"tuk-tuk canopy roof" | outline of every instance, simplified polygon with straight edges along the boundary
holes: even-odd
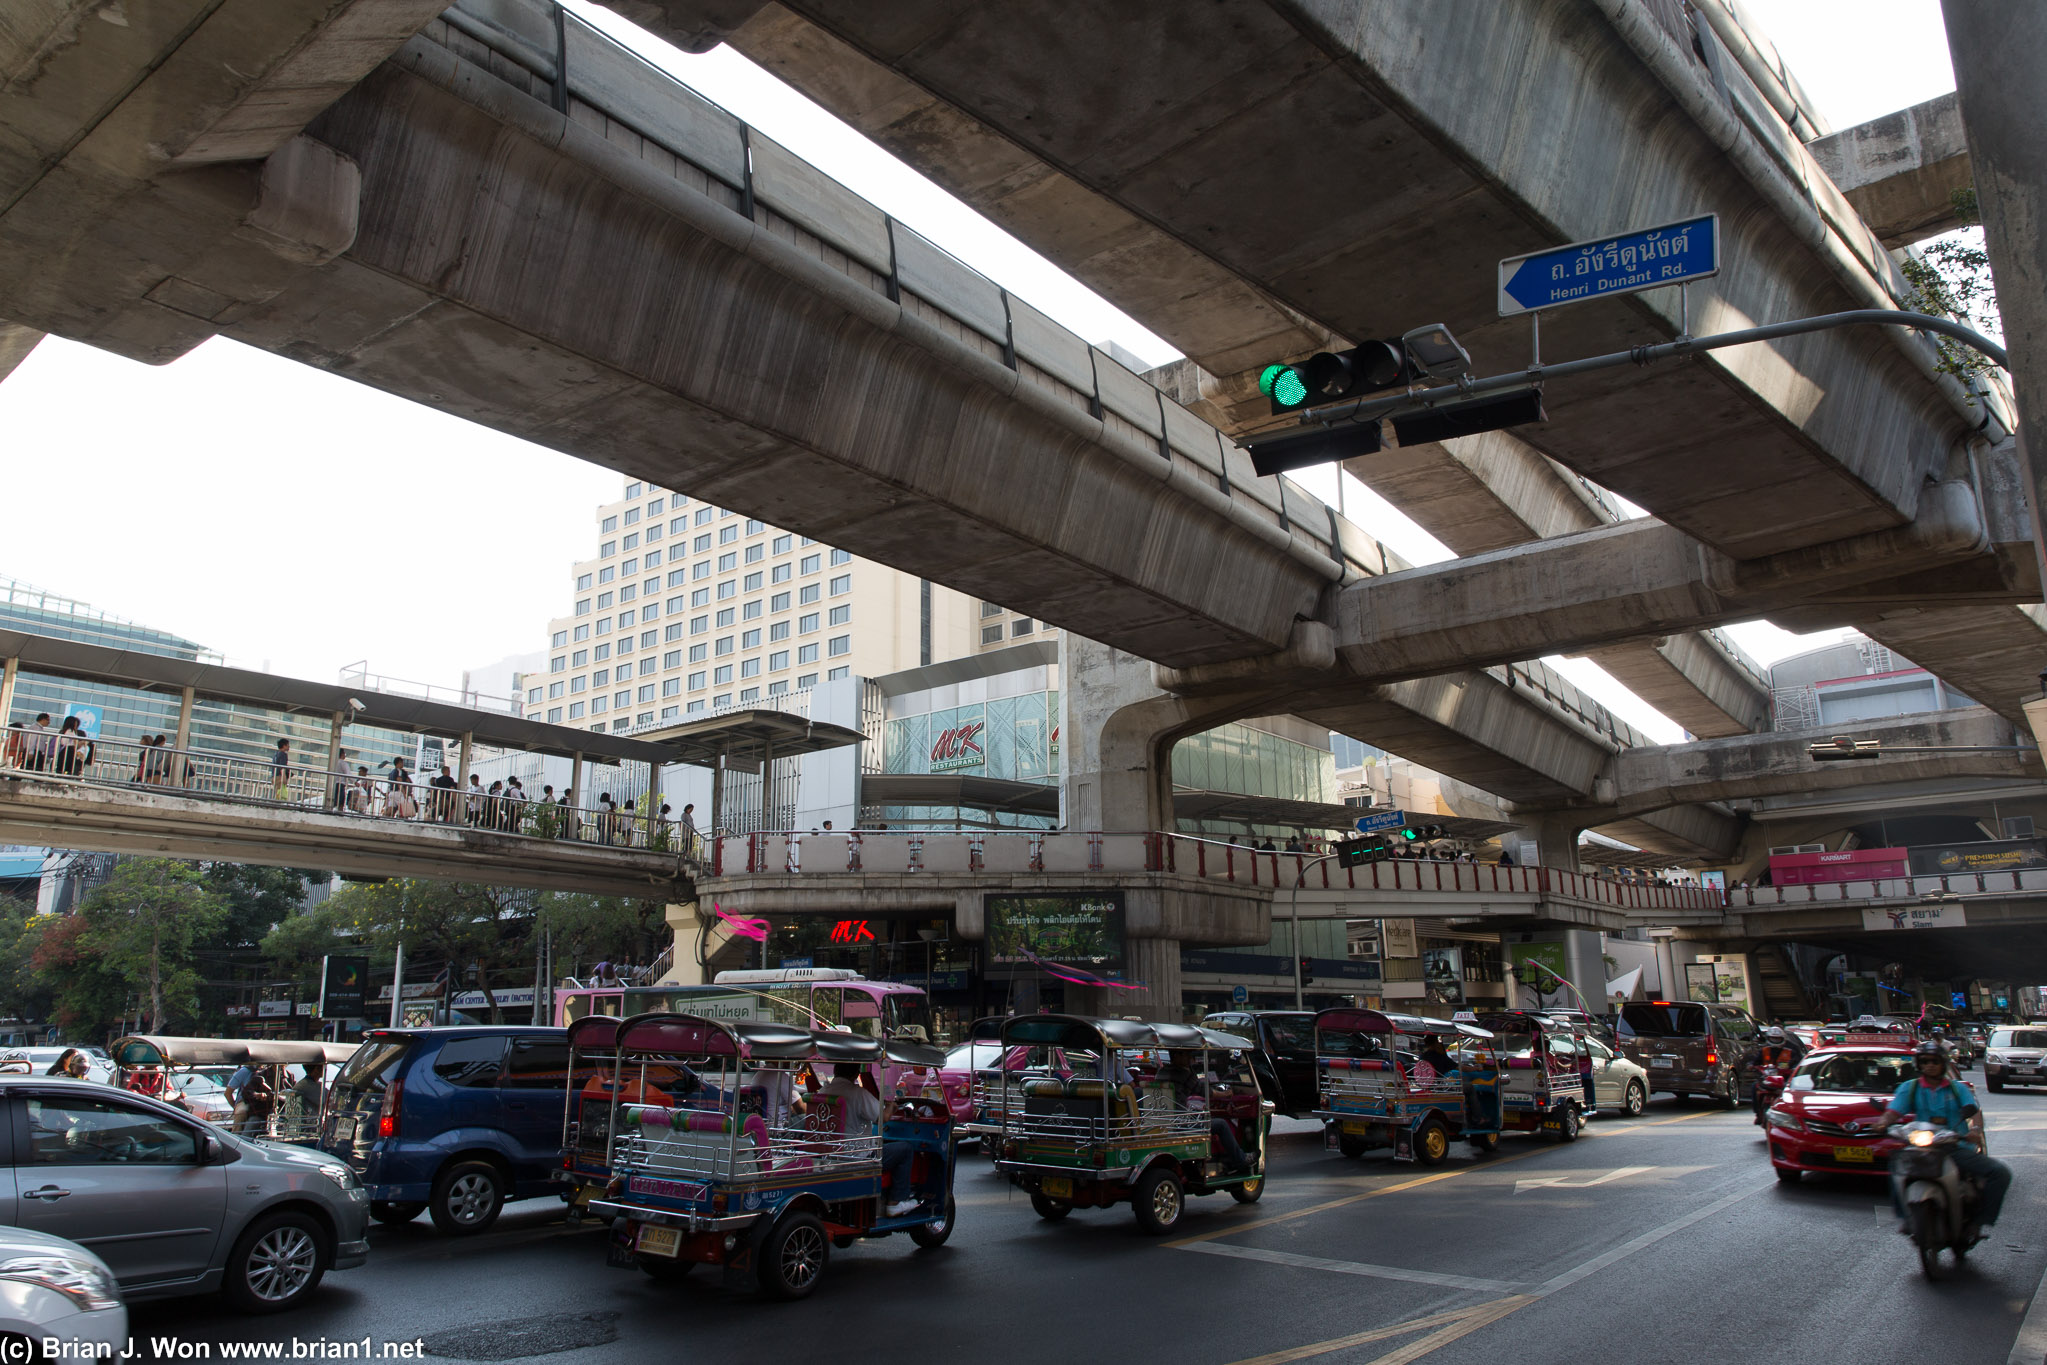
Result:
[[[1457,1035],[1476,1037],[1491,1037],[1491,1033],[1485,1028],[1454,1021],[1350,1007],[1337,1007],[1321,1011],[1316,1015],[1314,1025],[1317,1031],[1363,1032],[1376,1034]]]
[[[765,1060],[820,1060],[835,1063],[872,1064],[884,1056],[883,1042],[868,1036],[833,1030],[812,1030],[779,1023],[758,1021],[721,1021],[693,1015],[661,1012],[634,1016],[618,1023],[614,1043],[619,1053],[653,1053],[680,1056],[731,1057]],[[601,1034],[593,1029],[592,1044],[601,1047]],[[921,1049],[925,1052],[942,1059],[933,1049]]]
[[[1496,1033],[1521,1032],[1536,1034],[1555,1033],[1575,1035],[1584,1031],[1584,1025],[1577,1020],[1561,1018],[1534,1011],[1512,1010],[1488,1012],[1477,1016],[1480,1025]]]
[[[604,1015],[588,1015],[568,1023],[566,1031],[567,1044],[578,1050],[615,1050],[618,1028],[623,1021],[616,1016]]]
[[[224,1039],[158,1035],[129,1035],[115,1040],[108,1051],[116,1064],[124,1069],[145,1065],[186,1066],[295,1065],[320,1066],[345,1061],[357,1050],[355,1044],[265,1039]]]
[[[947,1054],[944,1050],[906,1040],[891,1039],[886,1044],[886,1056],[890,1061],[901,1065],[930,1068],[942,1068]]]
[[[1004,1022],[1001,1035],[1003,1043],[1048,1046],[1085,1050],[1106,1046],[1118,1049],[1166,1049],[1253,1050],[1256,1045],[1247,1039],[1220,1031],[1177,1023],[1133,1021],[1124,1019],[1044,1014],[1016,1016]]]

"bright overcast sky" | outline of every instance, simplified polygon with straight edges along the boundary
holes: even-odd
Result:
[[[0,419],[16,501],[0,551],[0,572],[206,644],[238,663],[321,680],[359,659],[387,675],[453,686],[462,671],[541,646],[547,618],[567,608],[567,566],[592,546],[591,506],[616,495],[615,473],[221,339],[156,369],[51,337],[0,388]],[[1174,357],[1171,347],[994,226],[728,48],[695,58],[667,48],[582,0],[570,4],[720,103],[1086,336],[1117,341],[1154,363]],[[1750,0],[1750,4],[1827,118],[1844,127],[1953,89],[1937,0]],[[1442,546],[1349,478],[1342,497],[1349,515],[1417,563],[1447,557]],[[1660,739],[1678,732],[1590,663],[1564,665],[1582,685]],[[1802,647],[1795,638],[1761,624],[1734,632],[1764,662]],[[1334,502],[1329,471],[1306,471],[1301,481]]]

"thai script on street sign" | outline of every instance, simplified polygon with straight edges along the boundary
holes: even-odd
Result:
[[[1361,817],[1356,820],[1355,827],[1359,833],[1376,833],[1397,830],[1407,826],[1408,818],[1405,812],[1396,810]]]
[[[1717,213],[1671,224],[1568,245],[1499,261],[1498,312],[1503,316],[1689,282],[1719,273],[1719,239]]]

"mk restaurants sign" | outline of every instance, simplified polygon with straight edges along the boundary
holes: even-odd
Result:
[[[985,760],[981,742],[987,725],[984,720],[942,730],[936,737],[929,752],[929,771],[942,772],[982,766]]]

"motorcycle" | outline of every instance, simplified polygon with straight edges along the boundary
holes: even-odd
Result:
[[[1787,1071],[1778,1067],[1765,1067],[1756,1075],[1753,1085],[1754,1123],[1759,1126],[1766,1126],[1766,1113],[1782,1096],[1787,1079]]]
[[[1958,1265],[1981,1237],[1973,1216],[1980,1191],[1973,1180],[1964,1177],[1952,1156],[1960,1135],[1922,1120],[1894,1126],[1889,1132],[1907,1144],[1896,1159],[1898,1174],[1903,1183],[1908,1226],[1919,1255],[1922,1271],[1930,1279],[1937,1278],[1941,1251],[1951,1249]]]

